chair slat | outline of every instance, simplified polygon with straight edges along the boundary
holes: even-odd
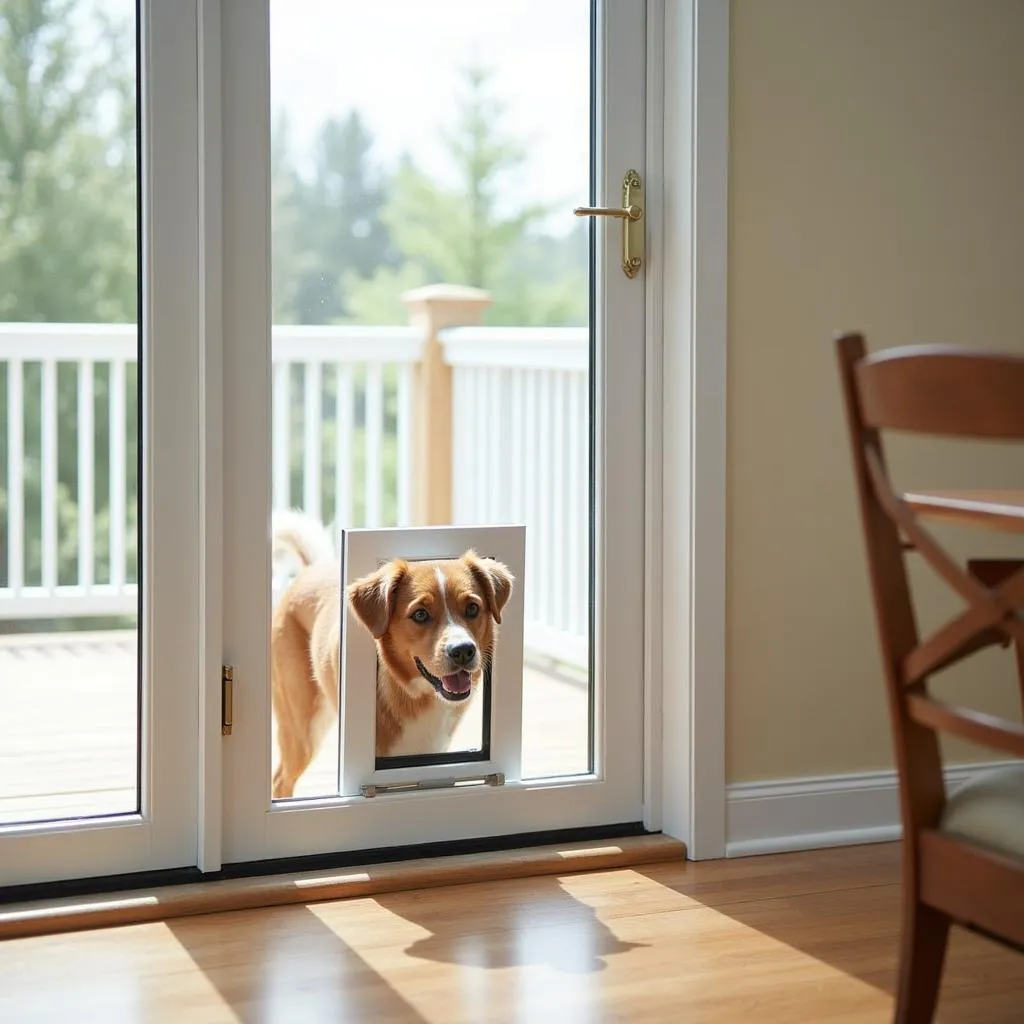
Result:
[[[937,346],[913,346],[893,349],[863,359],[855,368],[862,414],[865,424],[877,428],[962,438],[1024,440],[1024,357]]]

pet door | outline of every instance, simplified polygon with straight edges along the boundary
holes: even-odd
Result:
[[[341,579],[344,592],[340,656],[342,735],[341,794],[373,797],[395,791],[478,784],[497,785],[520,780],[522,740],[523,614],[525,527],[431,527],[344,530],[341,539]]]

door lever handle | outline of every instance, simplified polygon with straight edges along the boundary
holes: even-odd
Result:
[[[639,206],[633,204],[625,208],[609,207],[576,207],[573,212],[576,216],[605,217],[621,218],[635,221],[642,218],[643,212]]]
[[[576,207],[573,212],[578,217],[608,217],[623,220],[623,244],[622,269],[628,278],[634,278],[642,267],[644,250],[644,226],[642,222],[644,216],[642,179],[636,170],[629,170],[623,180],[623,195],[621,207]]]

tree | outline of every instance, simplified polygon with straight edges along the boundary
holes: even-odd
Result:
[[[92,27],[98,42],[86,58],[77,0],[3,0],[0,11],[0,319],[11,321],[134,322],[136,314],[137,269],[134,75],[126,27],[97,15]]]
[[[136,119],[133,27],[74,0],[0,0],[0,321],[135,323],[137,286]],[[75,375],[62,369],[58,376],[59,466],[60,580],[73,579],[75,568],[77,460],[73,438],[77,399]],[[26,510],[37,508],[40,500],[40,466],[35,433],[40,422],[38,368],[27,364],[25,384],[27,460],[24,485]],[[26,521],[26,574],[31,579],[40,570],[41,545],[36,516]],[[106,409],[108,379],[102,372],[96,377],[97,451],[106,450],[108,431],[101,412]],[[106,559],[108,509],[97,510],[96,552],[99,563]],[[95,485],[97,496],[106,494],[106,467],[100,459]],[[135,425],[135,388],[128,388],[129,423]],[[0,501],[0,532],[5,529],[6,493]],[[134,530],[129,529],[130,562],[135,560]],[[134,464],[130,464],[129,490],[135,492]],[[0,467],[0,490],[6,485],[5,467]],[[130,517],[134,517],[135,501],[129,501]],[[138,440],[130,433],[129,448]]]
[[[286,121],[280,118],[275,128],[272,156],[275,309],[281,321],[308,324],[331,323],[348,314],[344,280],[366,278],[380,267],[395,267],[398,261],[388,230],[379,217],[387,194],[388,180],[371,162],[373,139],[357,112],[351,112],[345,117],[328,119],[320,129],[313,152],[312,173],[307,181],[291,165]]]
[[[442,133],[456,173],[456,184],[448,188],[428,178],[406,155],[399,167],[381,217],[406,263],[399,271],[379,270],[362,284],[352,275],[342,278],[351,310],[366,315],[394,317],[400,307],[397,294],[389,301],[386,289],[434,280],[488,289],[494,297],[486,318],[491,324],[550,325],[585,323],[587,315],[587,252],[585,227],[577,226],[566,241],[547,237],[540,229],[548,208],[533,203],[505,213],[499,208],[503,184],[526,157],[526,146],[500,132],[503,106],[490,92],[490,73],[476,66],[465,71],[465,92],[457,107],[454,127]],[[553,284],[551,272],[553,252],[558,252],[559,272]]]
[[[311,273],[317,262],[317,255],[310,247],[305,231],[301,201],[302,183],[293,165],[291,157],[291,124],[286,112],[282,111],[275,118],[271,133],[270,167],[271,183],[271,211],[272,317],[274,323],[303,323],[300,295],[302,283]]]

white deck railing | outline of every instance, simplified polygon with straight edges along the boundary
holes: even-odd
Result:
[[[0,368],[4,376],[4,414],[0,419],[7,443],[0,443],[0,457],[7,463],[3,491],[7,529],[6,545],[0,551],[0,618],[45,618],[77,615],[106,616],[134,611],[136,586],[129,570],[127,550],[128,463],[127,459],[129,366],[136,364],[136,328],[130,325],[0,324]],[[77,551],[71,580],[61,572],[61,528],[58,495],[60,488],[73,489]],[[69,368],[76,376],[76,404],[73,410],[59,408],[58,377]],[[74,480],[59,479],[60,433],[76,445]],[[96,422],[96,381],[108,396]],[[97,495],[95,484],[98,468],[108,478],[104,496]],[[107,440],[102,452],[96,450],[97,427]],[[106,558],[97,558],[96,546],[106,548]],[[34,491],[36,508],[25,508]]]
[[[589,333],[584,329],[471,328],[449,329],[441,334],[446,360],[453,368],[453,519],[456,524],[525,523],[527,528],[525,597],[526,641],[529,648],[581,666],[587,663],[589,584],[588,562],[589,538]]]
[[[410,457],[412,376],[423,345],[423,334],[410,327],[318,327],[274,326],[273,331],[273,417],[272,454],[273,506],[300,508],[323,521],[352,526],[406,525],[411,522]]]
[[[136,610],[134,472],[129,472],[138,434],[128,417],[134,401],[137,336],[133,325],[0,325],[0,523],[0,619],[128,615]],[[442,334],[446,362],[453,368],[452,509],[456,524],[526,522],[528,541],[525,592],[528,645],[563,660],[585,664],[588,611],[588,336],[586,330],[458,328]],[[425,339],[412,327],[273,327],[272,430],[273,506],[298,507],[336,525],[403,526],[411,522],[413,378]],[[70,408],[60,400],[73,390],[77,398]],[[57,386],[73,375],[75,387]]]

